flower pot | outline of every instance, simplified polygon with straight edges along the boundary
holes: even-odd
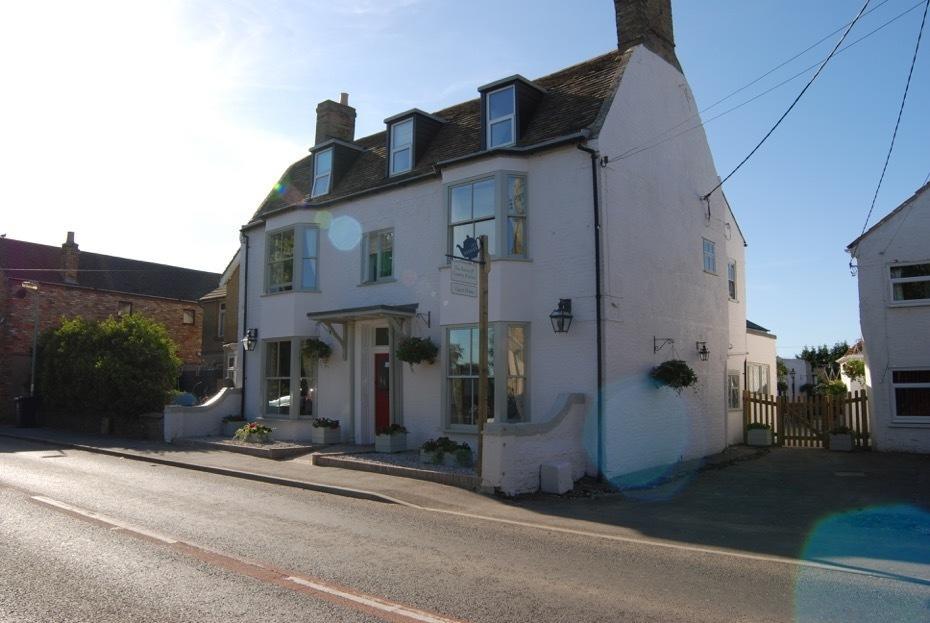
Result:
[[[407,450],[407,433],[397,433],[392,435],[376,435],[375,440],[375,448],[376,452],[385,453],[395,453]]]
[[[767,429],[751,429],[747,431],[747,442],[748,446],[765,447],[771,446],[773,442],[773,435],[771,430]]]
[[[223,436],[228,437],[233,437],[235,433],[241,426],[245,424],[245,421],[227,421],[222,423],[222,432]]]
[[[341,442],[341,428],[317,427],[311,427],[311,442],[315,444],[336,444]]]
[[[832,451],[851,452],[854,448],[854,444],[853,435],[850,433],[831,433],[829,436],[829,449]]]
[[[249,434],[243,441],[247,443],[258,444],[263,444],[271,442],[270,436],[263,437],[257,434]]]

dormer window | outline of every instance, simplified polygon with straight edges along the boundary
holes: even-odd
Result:
[[[390,143],[391,147],[390,160],[390,175],[395,175],[407,172],[412,169],[413,159],[413,131],[414,119],[407,119],[407,120],[395,123],[391,127],[391,132]]]
[[[513,85],[491,92],[487,96],[487,144],[489,149],[511,145],[515,142],[515,90]]]
[[[311,199],[329,193],[331,184],[333,156],[333,150],[330,148],[316,153],[314,157],[314,178],[311,195]]]

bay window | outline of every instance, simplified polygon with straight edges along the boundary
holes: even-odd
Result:
[[[448,192],[448,254],[461,255],[460,247],[467,237],[487,236],[489,256],[525,258],[527,254],[527,216],[528,205],[526,176],[522,174],[501,172],[450,186]]]
[[[316,226],[302,225],[269,233],[266,239],[266,293],[285,292],[295,290],[314,291],[318,289],[319,230]]]
[[[289,338],[279,340],[265,341],[264,346],[264,379],[265,415],[289,418],[307,417],[315,415],[317,383],[318,357],[304,349],[307,340],[304,338]]]

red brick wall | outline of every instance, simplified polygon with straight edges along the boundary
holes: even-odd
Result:
[[[58,325],[62,317],[80,316],[87,319],[100,320],[117,314],[120,302],[132,302],[132,313],[144,315],[164,325],[172,339],[178,346],[178,355],[186,366],[196,366],[202,364],[201,348],[203,312],[196,302],[161,299],[121,293],[114,293],[68,286],[41,283],[39,299],[39,334]],[[33,293],[29,292],[24,299],[16,298],[13,294],[22,287],[18,281],[0,277],[0,318],[6,318],[0,329],[0,417],[10,409],[12,397],[20,393],[23,382],[28,382],[28,371],[26,379],[14,378],[12,362],[31,355],[33,332]],[[183,324],[183,310],[194,310],[194,324]]]

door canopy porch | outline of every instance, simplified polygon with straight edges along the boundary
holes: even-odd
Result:
[[[349,322],[380,319],[387,320],[394,331],[403,336],[408,336],[409,321],[417,316],[418,303],[402,305],[376,305],[307,313],[307,317],[326,327],[329,333],[339,342],[343,355],[343,360],[347,359],[346,332],[346,326]],[[341,331],[337,331],[334,325],[341,325]]]

